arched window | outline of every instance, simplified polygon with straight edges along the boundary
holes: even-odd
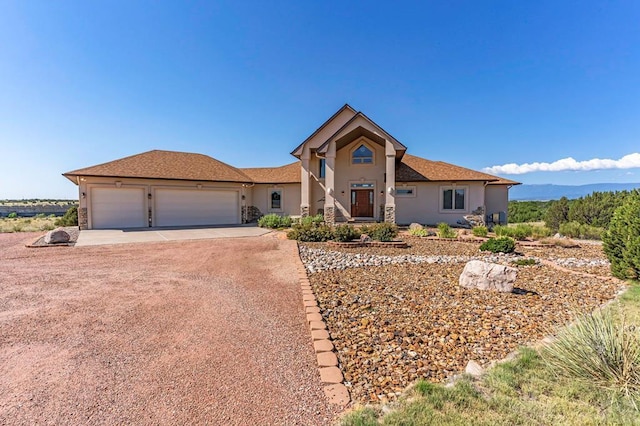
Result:
[[[366,146],[362,143],[352,154],[352,164],[373,164],[373,152]]]

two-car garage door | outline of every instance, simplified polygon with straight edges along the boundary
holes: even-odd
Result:
[[[235,224],[239,224],[239,192],[235,190],[222,190],[166,188],[152,188],[152,205],[151,212],[153,226],[189,226]],[[146,187],[94,187],[91,191],[91,228],[96,229],[148,227],[148,215],[147,192]]]
[[[155,189],[155,226],[187,226],[233,224],[238,223],[238,191],[207,190],[164,189]]]

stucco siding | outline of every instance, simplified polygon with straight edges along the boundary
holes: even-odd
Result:
[[[508,185],[487,185],[485,191],[486,209],[486,213],[489,215],[499,212],[508,212]]]
[[[315,135],[311,139],[306,142],[306,146],[311,149],[316,149],[330,138],[334,134],[346,123],[356,114],[351,109],[346,109],[341,111],[337,116]]]
[[[252,205],[258,208],[262,214],[267,214],[274,213],[279,215],[300,216],[301,189],[300,184],[256,184],[251,189],[251,199]],[[281,208],[271,208],[270,195],[273,190],[281,191]]]
[[[431,183],[406,183],[406,187],[415,187],[416,191],[415,197],[396,197],[396,222],[401,225],[413,223],[432,225],[442,222],[448,223],[454,225],[464,216],[479,207],[484,205],[485,188],[483,182],[457,182],[455,188],[466,188],[465,207],[463,210],[448,211],[441,208],[442,204],[442,193],[443,189],[452,187],[453,183],[441,182],[435,182]],[[396,189],[404,187],[401,185],[397,185]]]

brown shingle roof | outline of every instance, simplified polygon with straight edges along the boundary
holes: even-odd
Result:
[[[407,154],[405,154],[396,170],[396,181],[401,182],[440,181],[496,181],[501,178],[473,170],[440,161],[433,161]]]
[[[213,158],[202,154],[158,150],[154,150],[113,161],[65,173],[63,175],[69,178],[76,176],[102,176],[115,177],[168,179],[179,180],[190,180],[236,182],[251,182],[252,180],[240,170]]]
[[[256,183],[301,183],[301,165],[299,161],[284,166],[271,168],[245,168],[239,169],[248,176]]]

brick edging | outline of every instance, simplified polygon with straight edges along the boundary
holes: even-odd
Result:
[[[325,395],[331,404],[342,406],[346,406],[350,401],[350,396],[347,387],[343,384],[344,376],[338,365],[338,359],[326,325],[320,313],[316,298],[311,287],[307,274],[306,269],[300,257],[298,243],[292,245],[295,251],[296,267],[302,292],[302,301],[305,309],[306,321],[309,327],[312,339],[320,377]]]

